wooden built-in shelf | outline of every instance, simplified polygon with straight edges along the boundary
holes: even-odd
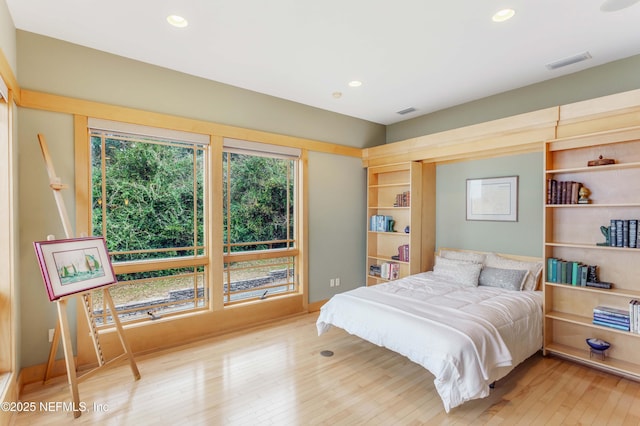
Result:
[[[435,214],[432,207],[435,203],[435,165],[418,162],[403,162],[369,167],[367,171],[367,236],[366,281],[367,285],[374,285],[387,280],[369,274],[371,266],[380,266],[385,263],[396,263],[400,265],[399,278],[430,269],[433,265],[423,254],[434,252]],[[383,214],[393,219],[395,232],[383,231],[372,231],[370,225],[371,217],[377,214]],[[403,251],[408,244],[408,258],[402,262],[391,258]],[[398,196],[403,196],[402,204]],[[403,232],[408,228],[410,232]]]
[[[601,203],[579,204],[546,204],[545,207],[550,208],[601,208],[624,207],[640,207],[640,202],[634,202],[630,203]]]
[[[596,356],[590,356],[590,351],[586,343],[584,349],[580,349],[557,343],[546,344],[545,351],[563,356],[588,365],[614,372],[621,375],[629,377],[636,380],[640,380],[640,365],[622,360],[607,357],[603,360]]]
[[[583,135],[570,136],[551,140],[547,143],[549,152],[577,149],[594,146],[602,146],[640,140],[640,126],[628,127],[591,133]]]
[[[380,231],[368,231],[368,233],[373,234],[379,235],[398,236],[406,237],[410,236],[410,233],[400,232]]]
[[[634,333],[627,331],[595,324],[592,323],[593,318],[572,314],[561,312],[551,311],[544,316],[547,318],[552,318],[552,319],[571,323],[605,331],[607,332],[618,333],[627,336],[631,336],[635,338],[640,338],[640,334]],[[640,364],[639,367],[640,370]]]
[[[599,250],[614,251],[637,252],[640,254],[640,248],[622,247],[609,246],[605,245],[601,246],[593,244],[579,243],[552,242],[546,242],[544,246],[551,247],[560,247],[573,248],[586,249]]]
[[[640,168],[640,162],[630,162],[628,163],[617,163],[608,165],[594,166],[576,167],[560,169],[553,169],[545,171],[546,174],[562,174],[573,173],[592,172],[603,171],[620,170],[627,169]]]
[[[633,290],[616,288],[606,289],[596,287],[580,286],[560,283],[546,282],[545,285],[547,286],[570,289],[572,290],[579,291],[590,292],[598,294],[607,295],[611,295],[621,297],[627,297],[631,299],[640,299],[640,290]]]
[[[375,189],[380,188],[388,188],[399,187],[408,186],[411,184],[408,182],[396,182],[398,183],[382,184],[377,184],[369,185],[369,188]]]
[[[369,259],[378,260],[384,262],[392,262],[402,264],[409,264],[409,262],[391,259],[393,258],[386,256],[368,256]]]
[[[405,206],[401,207],[397,206],[369,206],[368,209],[373,210],[409,210],[410,208],[410,206]]]
[[[576,286],[569,284],[544,282],[544,351],[564,356],[595,367],[640,380],[640,334],[599,325],[593,323],[593,307],[603,305],[627,309],[633,299],[640,300],[640,248],[598,245],[594,242],[600,225],[608,225],[611,219],[640,219],[640,125],[634,126],[555,139],[545,143],[545,186],[550,178],[565,181],[577,181],[591,192],[592,202],[587,204],[544,204],[544,237],[543,252],[545,258],[568,259],[598,266],[598,279],[615,283],[612,289]],[[604,360],[591,355],[585,339],[596,337],[612,344]],[[599,156],[615,159],[619,163],[590,167],[585,165]],[[547,276],[547,264],[543,273]]]

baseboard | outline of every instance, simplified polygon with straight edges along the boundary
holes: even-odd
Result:
[[[308,308],[308,312],[311,313],[320,311],[321,307],[329,300],[321,300],[323,301],[312,302],[314,303],[309,303]]]
[[[47,364],[46,363],[22,368],[18,377],[18,386],[19,396],[22,392],[24,386],[38,382],[43,382]],[[53,367],[49,374],[50,379],[57,377],[66,375],[66,364],[64,359],[59,359],[54,361]]]

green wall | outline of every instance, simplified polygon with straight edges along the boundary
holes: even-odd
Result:
[[[542,256],[543,188],[543,156],[541,152],[439,165],[436,170],[436,248],[458,248],[500,252],[532,256]],[[498,177],[518,175],[518,221],[512,222],[466,221],[466,179]]]
[[[19,73],[17,77],[21,88],[164,113],[362,148],[384,143],[384,126],[206,80],[30,33],[17,31],[17,45]],[[42,132],[46,137],[57,174],[71,187],[64,192],[66,207],[72,219],[74,210],[73,119],[71,115],[20,108],[19,137],[21,155],[19,163],[20,211],[22,226],[20,237],[21,280],[19,286],[23,302],[21,306],[22,330],[22,366],[45,363],[48,352],[47,330],[54,327],[56,316],[55,305],[48,301],[32,247],[33,241],[45,239],[48,234],[64,235],[38,147],[37,134]],[[361,282],[364,275],[364,228],[359,226],[365,214],[364,170],[360,159],[331,154],[309,153],[309,233],[311,248],[309,271],[309,301],[314,302],[329,297],[328,277],[341,277],[343,290]]]
[[[388,143],[471,125],[560,105],[567,104],[640,88],[640,54],[571,74],[460,105],[387,126],[386,141]]]
[[[355,288],[364,284],[365,268],[366,225],[366,172],[360,159],[314,152],[310,152],[309,157],[309,221],[315,225],[309,232],[309,248],[310,266],[309,275],[315,279],[309,290],[309,301],[327,300],[334,294]],[[329,284],[333,278],[340,278],[340,286],[331,288]],[[322,260],[316,260],[319,254]],[[328,254],[327,248],[332,249]]]

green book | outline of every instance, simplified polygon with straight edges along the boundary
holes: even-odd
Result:
[[[561,261],[559,262],[560,274],[559,272],[560,277],[559,282],[562,283],[567,283],[567,262],[565,261]]]
[[[571,262],[572,266],[571,280],[571,284],[574,286],[579,285],[580,279],[579,267],[579,263],[574,261],[575,262]]]

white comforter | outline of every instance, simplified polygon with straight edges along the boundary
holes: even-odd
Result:
[[[503,377],[517,365],[542,347],[542,294],[537,291],[513,291],[490,287],[464,287],[447,281],[430,271],[391,282],[370,287],[363,287],[333,296],[322,308],[317,323],[318,335],[323,334],[334,325],[379,346],[385,347],[405,356],[429,370],[435,377],[434,383],[447,411],[469,400],[489,396],[489,384]]]

